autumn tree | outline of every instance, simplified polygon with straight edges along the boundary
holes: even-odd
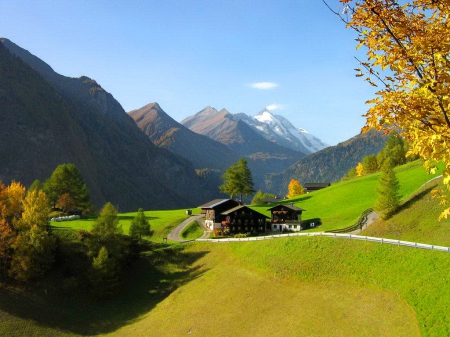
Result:
[[[382,218],[385,219],[389,218],[397,209],[400,203],[400,198],[399,191],[400,187],[399,182],[392,168],[392,164],[387,159],[384,165],[378,179],[377,194],[377,198],[374,206],[375,211],[379,212]]]
[[[43,191],[33,191],[28,193],[23,202],[23,211],[21,216],[16,225],[19,233],[12,245],[14,252],[9,273],[18,280],[25,281],[42,276],[46,271],[50,269],[54,261],[54,251],[56,246],[55,239],[48,234],[47,227],[48,215],[50,210],[48,206],[48,201]]]
[[[291,179],[291,180],[288,186],[288,194],[285,196],[288,198],[292,198],[294,197],[305,193],[305,191],[303,187],[299,181],[295,179]]]
[[[150,224],[146,217],[142,208],[139,208],[137,213],[136,215],[131,222],[130,229],[130,236],[135,239],[142,239],[142,235],[147,236],[151,234],[150,225]]]
[[[63,194],[59,197],[56,206],[61,209],[64,213],[68,213],[70,211],[75,207],[75,203],[68,193],[64,193],[66,194]]]
[[[249,196],[255,192],[253,188],[254,185],[251,172],[247,165],[247,161],[242,157],[238,162],[229,167],[222,176],[224,183],[220,186],[220,190],[224,193],[228,194],[232,197],[238,194],[240,198],[240,202],[242,202],[242,195]]]
[[[450,188],[450,97],[449,93],[450,81],[450,27],[449,23],[450,7],[448,0],[415,0],[407,1],[385,0],[366,0],[362,1],[346,0],[339,0],[342,7],[338,10],[327,1],[322,1],[352,29],[357,32],[358,48],[363,47],[367,50],[367,60],[359,60],[360,66],[356,68],[356,76],[364,78],[371,86],[378,87],[375,98],[368,101],[370,108],[365,115],[366,123],[363,132],[373,128],[386,131],[399,130],[410,146],[409,152],[419,155],[424,161],[424,165],[429,171],[434,171],[433,162],[443,162],[446,166],[444,173],[444,183]],[[442,216],[447,217],[450,213],[450,207],[443,211]]]
[[[49,179],[45,181],[43,188],[54,207],[55,207],[60,196],[67,193],[74,202],[76,207],[83,210],[89,209],[92,205],[90,199],[88,190],[79,171],[74,164],[62,164],[55,169]]]
[[[22,214],[23,210],[23,201],[25,194],[25,187],[17,182],[13,181],[9,186],[6,186],[2,183],[0,183],[0,276],[5,276],[9,269],[12,258],[14,252],[13,245],[17,237],[16,225]]]
[[[364,175],[364,167],[362,163],[360,161],[356,167],[356,174],[357,176],[361,176]]]

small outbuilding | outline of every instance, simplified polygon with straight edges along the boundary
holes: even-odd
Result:
[[[311,183],[305,183],[303,187],[305,188],[306,192],[310,192],[322,189],[330,186],[332,184],[330,183],[313,183],[309,182]]]
[[[271,213],[271,230],[274,232],[297,231],[301,231],[301,216],[304,209],[297,207],[293,205],[281,204],[268,209]]]

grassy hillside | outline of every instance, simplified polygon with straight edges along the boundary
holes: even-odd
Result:
[[[450,219],[437,220],[444,207],[439,204],[439,200],[433,197],[432,191],[439,188],[445,190],[445,188],[442,183],[442,179],[438,179],[424,186],[408,198],[401,207],[399,211],[391,218],[385,221],[379,219],[360,234],[364,235],[389,238],[417,242],[446,246],[450,246]]]
[[[379,173],[373,174],[344,181],[334,184],[327,188],[300,196],[286,201],[306,210],[302,216],[302,220],[317,218],[321,219],[322,225],[314,230],[321,231],[346,227],[355,223],[363,211],[373,206],[376,199],[376,193],[377,181]],[[427,174],[420,161],[417,161],[398,167],[395,170],[400,183],[400,191],[404,201],[427,181],[442,173],[443,166],[438,166],[440,167],[437,173],[433,175]],[[251,207],[262,213],[269,215],[268,206],[261,206]]]
[[[187,251],[205,254],[194,266],[200,268],[202,275],[172,293],[151,311],[144,314],[132,324],[112,333],[113,336],[144,336],[150,332],[156,336],[179,336],[189,334],[200,336],[220,335],[225,336],[298,336],[302,335],[315,336],[444,336],[450,334],[450,279],[448,275],[449,256],[445,253],[369,243],[326,238],[298,237],[284,239],[228,244],[193,244]]]

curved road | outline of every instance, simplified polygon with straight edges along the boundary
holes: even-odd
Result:
[[[192,221],[197,221],[197,222],[203,230],[204,232],[200,239],[205,239],[209,238],[211,231],[210,231],[205,227],[204,222],[201,218],[200,220],[200,215],[193,215],[181,223],[170,232],[167,237],[170,240],[180,242],[186,242],[190,240],[185,240],[180,237],[180,235],[184,228],[188,226]]]

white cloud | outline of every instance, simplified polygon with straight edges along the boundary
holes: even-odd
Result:
[[[285,106],[281,104],[277,104],[276,103],[266,106],[266,109],[270,111],[278,110],[282,110],[284,107]]]
[[[270,89],[274,88],[278,86],[278,84],[271,82],[256,82],[258,83],[254,83],[251,85],[253,88],[266,90],[266,89]]]

